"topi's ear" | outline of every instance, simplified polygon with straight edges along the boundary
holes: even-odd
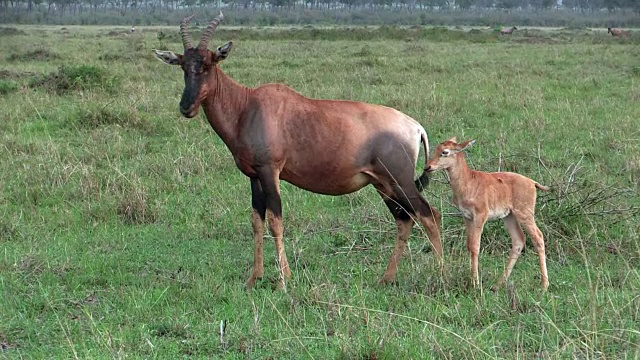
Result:
[[[217,62],[221,61],[226,59],[232,49],[233,43],[229,42],[225,44],[217,48],[217,49],[214,54],[214,60]]]
[[[164,51],[152,49],[156,58],[165,63],[171,65],[178,65],[181,63],[182,59],[182,55],[180,54],[176,54],[170,51]]]
[[[465,150],[473,145],[476,141],[477,140],[469,140],[464,142],[460,144],[459,145],[459,150],[461,151]]]
[[[456,138],[455,136],[451,138],[447,140],[447,141],[455,143],[457,143],[457,136]]]

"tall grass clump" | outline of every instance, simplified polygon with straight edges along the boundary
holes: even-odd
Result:
[[[120,201],[117,210],[117,214],[124,223],[131,225],[137,225],[154,223],[157,217],[156,212],[153,206],[149,204],[148,196],[144,188],[135,188],[125,194]]]
[[[614,231],[621,224],[628,220],[640,217],[640,207],[628,200],[636,195],[636,191],[628,187],[607,185],[585,178],[576,181],[560,182],[552,182],[552,192],[541,194],[539,207],[547,232],[571,239],[576,239],[582,231],[589,231],[591,226],[596,222],[599,226],[606,227],[610,231]],[[635,240],[632,239],[621,241],[626,248],[633,248]]]
[[[0,95],[5,95],[14,92],[18,90],[18,86],[16,82],[11,80],[4,79],[0,79]]]
[[[31,88],[42,88],[49,92],[53,92],[60,95],[76,91],[99,90],[106,91],[111,93],[116,91],[120,83],[119,79],[111,74],[104,68],[92,65],[64,65],[59,67],[57,71],[38,77],[34,78],[30,85]]]
[[[93,129],[105,126],[115,125],[125,128],[130,128],[140,130],[151,131],[153,128],[153,124],[145,114],[140,112],[133,106],[125,107],[108,103],[102,104],[90,103],[76,110],[75,114],[68,117],[66,121],[69,128],[80,129]]]
[[[46,61],[60,59],[61,57],[57,54],[46,49],[38,49],[20,53],[15,53],[8,56],[7,60],[11,62],[16,62],[39,61]]]
[[[26,33],[22,30],[20,30],[14,27],[0,27],[0,37],[6,36],[25,35]]]

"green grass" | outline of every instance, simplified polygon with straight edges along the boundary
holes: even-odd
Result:
[[[554,188],[539,197],[538,222],[546,237],[550,286],[547,294],[540,292],[538,261],[530,245],[517,263],[507,288],[494,293],[488,290],[502,272],[511,241],[501,223],[489,223],[484,232],[480,262],[482,289],[472,290],[463,227],[442,174],[436,175],[424,196],[442,211],[446,269],[439,273],[424,233],[416,227],[393,287],[377,286],[396,239],[394,222],[372,187],[343,197],[318,196],[282,183],[286,248],[294,274],[285,291],[275,291],[274,245],[266,241],[265,278],[253,292],[243,288],[252,266],[249,182],[237,169],[228,151],[201,115],[188,121],[177,112],[183,73],[152,58],[151,48],[182,49],[176,35],[160,42],[151,29],[128,37],[108,37],[93,28],[77,28],[64,42],[60,33],[22,26],[20,32],[2,39],[0,50],[7,61],[0,62],[0,81],[7,90],[0,95],[0,326],[1,358],[298,358],[381,359],[428,358],[640,358],[640,253],[638,220],[640,172],[640,96],[637,37],[628,40],[612,39],[603,33],[561,30],[516,33],[512,38],[435,29],[394,30],[394,36],[373,36],[370,40],[331,29],[297,39],[288,29],[267,37],[258,30],[244,30],[222,70],[246,86],[283,81],[309,97],[361,100],[395,107],[419,120],[427,128],[432,146],[450,137],[478,139],[467,158],[475,169],[517,171]],[[64,74],[76,74],[62,93],[49,85]],[[238,40],[221,31],[212,43]],[[220,320],[228,321],[224,341],[219,336]],[[34,52],[47,55],[30,60]]]

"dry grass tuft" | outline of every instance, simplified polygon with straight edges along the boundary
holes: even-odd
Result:
[[[117,212],[120,217],[125,223],[133,225],[150,224],[155,222],[157,218],[156,212],[149,206],[147,194],[144,189],[135,189],[129,193],[121,200],[117,210]]]
[[[120,83],[119,79],[109,74],[108,70],[104,68],[92,65],[73,65],[69,66],[60,66],[57,71],[33,79],[30,85],[31,88],[42,88],[49,92],[52,92],[61,95],[74,91],[103,90],[109,92],[115,91],[118,87]]]
[[[0,27],[0,37],[3,36],[9,36],[24,35],[27,34],[23,31],[13,27]]]
[[[117,125],[126,128],[133,128],[142,130],[152,128],[152,123],[134,107],[123,108],[105,105],[106,106],[90,106],[78,109],[76,116],[68,119],[73,128],[95,129],[102,126]]]

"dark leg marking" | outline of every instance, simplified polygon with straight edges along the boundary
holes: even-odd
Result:
[[[257,279],[262,278],[264,273],[263,264],[263,249],[266,207],[266,196],[262,189],[262,186],[260,180],[256,178],[251,178],[252,204],[252,222],[254,241],[254,261],[252,274],[247,282],[247,287],[252,288],[255,284]]]

